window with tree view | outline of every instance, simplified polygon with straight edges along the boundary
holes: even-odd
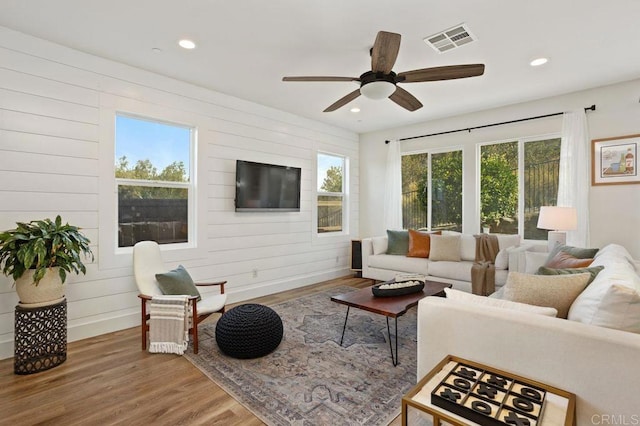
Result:
[[[343,232],[343,228],[345,189],[345,158],[340,156],[319,153],[317,160],[317,233]]]
[[[560,138],[541,140],[518,140],[500,143],[483,145],[480,148],[480,180],[481,226],[490,228],[491,233],[522,234],[525,239],[542,240],[547,239],[547,231],[536,228],[540,207],[557,204],[560,149]]]
[[[118,247],[129,247],[140,241],[153,240],[161,244],[184,243],[189,242],[190,212],[190,199],[192,198],[191,153],[193,134],[192,128],[122,115],[116,115],[115,158],[115,174],[117,189],[118,231]]]
[[[462,150],[453,151],[414,154],[402,156],[402,200],[403,228],[408,229],[428,228],[434,230],[447,230],[462,231]]]

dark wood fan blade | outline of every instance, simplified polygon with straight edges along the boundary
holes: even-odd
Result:
[[[295,76],[293,77],[283,77],[282,81],[308,82],[341,82],[343,81],[348,82],[353,81],[357,82],[361,80],[357,77],[345,77],[323,76]]]
[[[397,83],[403,83],[422,82],[455,79],[471,77],[482,75],[485,67],[484,64],[471,64],[467,65],[460,65],[436,67],[421,69],[399,73],[397,77]]]
[[[356,90],[343,97],[325,109],[323,112],[330,112],[336,110],[350,102],[360,96],[360,91],[361,90],[357,89]]]
[[[377,35],[374,45],[371,52],[371,63],[372,71],[387,74],[391,72],[396,60],[399,51],[401,38],[401,34],[379,31]]]
[[[410,111],[415,111],[423,106],[420,101],[408,92],[400,87],[396,87],[396,91],[388,98],[400,106]]]

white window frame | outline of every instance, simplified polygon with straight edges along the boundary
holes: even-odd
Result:
[[[524,236],[524,226],[525,222],[524,217],[524,179],[521,178],[524,176],[524,147],[526,143],[552,139],[561,139],[561,133],[551,133],[541,135],[521,137],[515,137],[493,141],[481,142],[477,144],[476,155],[477,174],[476,183],[476,198],[477,202],[475,216],[476,218],[475,229],[480,229],[481,224],[480,214],[481,204],[481,147],[491,145],[514,142],[518,142],[518,205],[517,209],[518,221],[518,235]],[[543,240],[524,240],[533,242]]]
[[[194,242],[196,235],[192,222],[195,218],[194,210],[195,206],[194,197],[195,192],[193,183],[195,176],[193,165],[194,155],[193,155],[196,139],[196,130],[194,127],[162,120],[158,120],[127,113],[116,112],[116,117],[124,117],[136,120],[162,124],[169,126],[178,127],[189,130],[189,182],[158,181],[135,179],[115,178],[116,190],[116,209],[118,206],[118,190],[120,186],[139,186],[155,188],[172,188],[187,189],[187,217],[188,229],[187,242],[183,243],[160,244],[168,249],[190,248],[195,246]],[[126,247],[117,247],[117,235],[116,238],[116,251],[122,251],[127,252]]]
[[[314,225],[314,234],[316,238],[328,238],[349,235],[349,186],[349,157],[346,155],[317,149],[315,157],[315,175],[313,184],[314,192],[314,196],[312,220]],[[342,196],[342,230],[339,232],[318,232],[318,198],[321,196]],[[341,158],[343,162],[342,193],[330,192],[323,192],[319,191],[318,187],[320,183],[318,173],[318,160],[320,155],[324,155]]]
[[[188,243],[160,244],[164,262],[177,262],[191,258],[205,255],[206,229],[206,169],[204,165],[207,144],[199,136],[199,129],[207,129],[207,124],[204,119],[190,112],[174,110],[158,105],[139,102],[109,94],[102,93],[101,97],[100,124],[99,169],[99,251],[98,258],[100,269],[131,267],[133,247],[118,247],[118,184],[127,181],[140,186],[172,186],[176,183],[135,180],[115,179],[115,135],[116,115],[183,127],[191,129],[190,160],[190,187],[188,205]]]

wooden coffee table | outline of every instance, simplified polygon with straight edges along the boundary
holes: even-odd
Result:
[[[360,309],[385,316],[386,318],[390,350],[393,365],[397,367],[398,361],[398,347],[397,324],[397,318],[403,315],[412,307],[416,306],[420,299],[429,296],[444,296],[444,289],[453,287],[453,285],[431,281],[426,281],[423,291],[406,295],[387,297],[375,297],[372,292],[372,286],[355,291],[331,297],[331,301],[347,305],[347,310],[340,343],[342,345],[345,331],[350,309],[352,307]],[[395,355],[392,347],[389,323],[390,317],[395,319]]]

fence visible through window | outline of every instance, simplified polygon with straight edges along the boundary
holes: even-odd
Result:
[[[524,207],[525,223],[530,224],[526,228],[525,239],[546,239],[547,230],[537,230],[536,226],[540,206],[551,205],[556,205],[558,192],[559,158],[552,160],[526,165],[524,171],[524,186],[525,202]],[[427,226],[427,217],[426,198],[424,194],[425,188],[402,193],[403,223],[406,229],[419,229]],[[445,224],[439,224],[433,223],[432,228],[445,226]],[[491,232],[500,232],[505,230],[495,229]],[[517,173],[517,168],[512,172]]]

